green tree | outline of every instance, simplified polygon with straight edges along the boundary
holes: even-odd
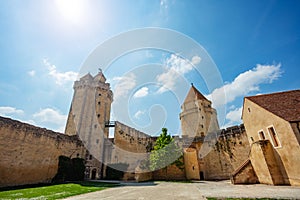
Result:
[[[150,169],[152,170],[156,170],[160,169],[165,168],[169,165],[174,164],[181,169],[183,165],[182,158],[183,156],[182,151],[175,142],[173,138],[167,133],[167,128],[162,128],[162,132],[156,141],[153,150],[151,151],[150,158]]]

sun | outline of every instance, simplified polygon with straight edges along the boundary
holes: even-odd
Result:
[[[87,13],[87,2],[89,1],[81,0],[55,0],[56,5],[59,11],[63,18],[71,23],[76,24],[81,24],[85,21]]]

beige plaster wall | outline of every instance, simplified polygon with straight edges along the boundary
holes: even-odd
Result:
[[[265,132],[266,140],[272,141],[267,127],[274,127],[279,140],[279,146],[274,148],[273,149],[276,162],[280,170],[284,180],[284,184],[300,185],[300,168],[298,167],[300,163],[300,150],[298,138],[293,129],[292,125],[288,122],[264,109],[252,102],[246,98],[244,102],[243,113],[243,119],[248,137],[249,143],[251,144],[261,139],[258,134],[259,130]],[[258,167],[254,166],[257,176],[263,170]],[[252,164],[254,162],[251,160]]]

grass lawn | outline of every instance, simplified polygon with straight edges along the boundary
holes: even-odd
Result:
[[[21,200],[28,199],[58,199],[76,195],[96,191],[102,190],[107,188],[112,187],[118,186],[118,184],[107,183],[91,182],[80,182],[76,183],[70,183],[54,185],[40,187],[21,189],[12,190],[4,191],[0,191],[0,199],[23,199]]]

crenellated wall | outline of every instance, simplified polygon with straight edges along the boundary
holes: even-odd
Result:
[[[107,163],[125,163],[129,164],[128,171],[134,172],[136,168],[142,160],[148,159],[148,153],[151,149],[154,143],[155,139],[148,135],[133,128],[123,124],[117,121],[115,124],[115,130],[114,134],[113,145],[110,149],[106,149],[106,160],[110,162]]]
[[[71,158],[77,157],[84,158],[85,152],[84,146],[82,144],[77,138],[77,136],[69,136],[49,130],[31,125],[7,118],[0,117],[0,187],[19,185],[51,182],[52,178],[56,175],[58,167],[58,159],[60,155],[67,156]]]
[[[148,150],[150,150],[152,146],[153,142],[153,138],[151,138],[151,136],[144,133],[126,125],[121,123],[117,121],[115,125],[114,144],[126,151],[138,153],[146,153],[148,148]]]
[[[237,168],[244,162],[249,158],[250,147],[245,130],[243,125],[238,126],[230,127],[229,128],[220,130],[215,133],[211,133],[205,137],[183,138],[183,146],[188,147],[195,148],[197,152],[198,164],[199,164],[200,178],[207,180],[216,180],[229,179],[233,172]],[[186,170],[193,170],[190,169],[186,167]]]

